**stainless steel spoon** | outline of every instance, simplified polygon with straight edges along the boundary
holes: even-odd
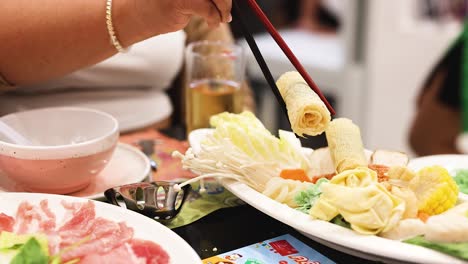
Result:
[[[155,140],[148,139],[138,140],[137,144],[141,149],[144,154],[149,158],[151,168],[153,172],[156,172],[158,168],[156,161],[152,157],[155,151],[155,146],[158,142]]]

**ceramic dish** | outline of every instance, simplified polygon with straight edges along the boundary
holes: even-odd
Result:
[[[116,206],[100,202],[94,202],[95,206],[96,216],[103,217],[118,222],[122,221],[134,229],[134,237],[140,239],[149,240],[158,244],[169,254],[171,263],[175,264],[182,263],[201,263],[201,260],[194,250],[181,238],[175,233],[168,228],[151,219],[132,211],[126,210]],[[29,193],[0,193],[0,212],[10,215],[14,215],[19,204],[23,201],[39,201],[44,199],[48,200],[49,207],[55,214],[59,218],[65,212],[61,204],[62,201],[73,202],[86,202],[86,199],[60,195]]]
[[[311,219],[309,215],[305,214],[286,205],[275,201],[251,188],[245,184],[231,180],[221,180],[222,184],[232,193],[247,203],[266,214],[294,228],[313,240],[340,251],[363,258],[378,261],[389,263],[459,264],[468,263],[461,260],[438,252],[430,249],[376,236],[368,236],[359,234],[352,230],[324,221]],[[195,151],[199,149],[200,143],[207,134],[212,132],[212,129],[194,130],[189,137],[190,144]],[[309,148],[304,151],[311,151]],[[432,164],[431,162],[424,165]],[[459,196],[463,199],[463,195]]]
[[[127,144],[119,143],[109,163],[88,186],[80,191],[69,194],[71,196],[93,199],[105,199],[103,193],[106,189],[117,186],[131,183],[140,182],[148,176],[150,172],[150,166],[148,158],[139,150]],[[0,192],[22,192],[25,190],[10,180],[0,171]]]
[[[0,117],[0,122],[25,140],[19,142],[8,136],[9,133],[0,133],[0,170],[10,178],[24,186],[29,191],[33,192],[65,194],[81,190],[90,184],[101,171],[105,168],[113,154],[119,138],[118,121],[112,116],[103,112],[85,108],[63,107],[45,108],[26,111],[21,111]]]

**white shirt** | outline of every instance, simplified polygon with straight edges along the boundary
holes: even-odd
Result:
[[[31,86],[18,87],[16,93],[0,96],[0,115],[35,108],[59,106],[72,106],[92,108],[110,113],[118,119],[121,131],[127,131],[143,127],[165,119],[172,113],[172,106],[168,97],[165,92],[181,69],[184,57],[185,39],[185,32],[180,31],[158,36],[133,45],[127,53],[120,53],[91,67],[80,70],[60,78],[43,83]]]

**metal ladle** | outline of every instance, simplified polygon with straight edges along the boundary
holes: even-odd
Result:
[[[186,185],[181,188],[174,189],[174,186],[179,183],[175,182],[156,181],[154,182],[144,182],[124,185],[108,189],[104,192],[105,196],[109,202],[115,205],[131,210],[149,217],[161,222],[172,220],[180,211],[191,189],[190,185]]]

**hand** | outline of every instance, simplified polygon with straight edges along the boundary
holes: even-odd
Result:
[[[215,27],[222,23],[226,23],[230,22],[232,18],[230,13],[232,5],[232,0],[134,0],[136,11],[147,31],[151,31],[154,35],[159,34],[176,31],[184,28],[189,22],[193,15],[203,17],[210,27]]]

